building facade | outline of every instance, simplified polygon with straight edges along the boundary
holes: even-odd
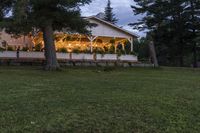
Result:
[[[55,32],[55,36],[54,34],[55,39],[56,49],[58,52],[61,51],[73,52],[77,51],[82,52],[111,52],[116,53],[118,49],[125,50],[126,45],[129,44],[129,47],[130,51],[133,51],[133,40],[138,38],[138,35],[135,34],[130,32],[110,23],[103,20],[95,16],[85,18],[90,22],[95,24],[98,25],[89,29],[91,31],[91,35],[77,34],[71,34],[63,32]],[[43,36],[41,32],[39,32],[35,35],[34,36],[28,35],[30,36],[24,36],[17,38],[2,31],[0,34],[1,38],[0,39],[0,47],[3,49],[7,50],[12,49],[14,50],[19,49],[23,49],[23,48],[28,50],[31,51],[37,50],[38,51],[43,50],[44,45]]]

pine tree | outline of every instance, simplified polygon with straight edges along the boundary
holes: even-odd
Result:
[[[4,18],[10,9],[12,3],[12,0],[0,0],[0,24],[2,24],[3,18]],[[1,25],[0,25],[1,26]],[[1,27],[0,27],[1,28]]]
[[[187,17],[187,22],[186,24],[187,28],[187,32],[190,33],[190,36],[187,37],[190,42],[192,47],[191,49],[193,53],[193,67],[197,68],[197,59],[198,45],[199,41],[200,40],[196,39],[200,37],[200,1],[198,0],[186,0],[186,5],[187,5],[184,11],[184,15],[186,19]]]
[[[111,2],[112,1],[108,0],[108,2],[104,12],[105,13],[105,17],[104,20],[109,22],[113,24],[116,24],[118,20],[115,16],[115,14],[113,12],[113,8],[111,6]]]
[[[189,56],[193,53],[194,55],[194,65],[196,65],[197,58],[196,57],[196,42],[193,42],[198,34],[200,26],[199,15],[200,8],[199,7],[199,0],[171,0],[167,1],[153,0],[134,0],[137,5],[132,7],[135,14],[146,14],[143,18],[136,23],[131,24],[134,28],[138,28],[138,27],[142,30],[148,29],[151,33],[154,41],[161,64],[168,65],[175,65],[178,61],[180,66],[184,66],[184,57]]]
[[[46,70],[54,70],[59,69],[59,65],[57,60],[55,47],[53,33],[54,35],[54,31],[72,31],[82,33],[88,33],[86,26],[88,26],[89,22],[85,20],[85,19],[81,17],[80,10],[79,6],[86,5],[84,4],[88,4],[92,1],[90,0],[16,0],[18,1],[12,0],[13,4],[12,5],[12,14],[9,18],[9,21],[5,21],[4,29],[5,27],[7,32],[15,34],[26,34],[30,32],[34,29],[37,29],[43,32],[43,36],[45,47],[46,66],[45,67]]]

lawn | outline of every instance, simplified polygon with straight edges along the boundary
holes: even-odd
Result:
[[[157,69],[147,68],[112,69],[94,68],[66,68],[62,71],[56,72],[45,72],[35,67],[0,67],[0,132],[5,133],[82,133],[146,133],[157,133],[162,132],[167,133],[179,132],[196,133],[200,132],[200,70],[187,69],[181,68],[161,68]]]

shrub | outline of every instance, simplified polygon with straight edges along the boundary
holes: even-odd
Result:
[[[132,51],[132,52],[129,53],[132,55],[138,56],[138,54],[137,53]]]
[[[77,53],[77,54],[81,52],[78,48],[74,48],[76,49],[72,49],[74,50],[71,52],[76,53]]]
[[[110,42],[111,44],[115,44],[115,39],[111,39]]]
[[[91,50],[87,49],[86,49],[81,52],[88,54],[86,53],[91,53]]]
[[[126,51],[125,50],[121,50],[121,54],[124,55],[126,55]]]
[[[10,51],[14,51],[14,48],[10,46],[8,46],[7,50]]]
[[[23,46],[22,51],[28,51],[30,49],[28,47],[24,47]]]
[[[64,47],[60,48],[57,50],[57,52],[66,53],[68,52],[66,48]]]
[[[0,51],[5,51],[5,49],[1,47],[0,46]]]
[[[105,51],[101,48],[95,48],[94,51],[94,53],[101,54],[105,54]]]
[[[115,52],[115,46],[113,45],[109,48],[108,53],[110,54],[114,54]]]
[[[36,44],[35,47],[35,51],[41,51],[42,47],[42,44],[40,43],[38,44]]]

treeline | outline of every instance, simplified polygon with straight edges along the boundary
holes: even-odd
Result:
[[[136,4],[132,8],[135,14],[144,16],[136,23],[130,24],[135,28],[142,30],[148,30],[148,38],[151,38],[155,45],[158,58],[160,65],[177,66],[190,66],[192,63],[194,67],[197,67],[197,63],[200,58],[200,54],[199,50],[200,46],[200,0],[134,0]]]

